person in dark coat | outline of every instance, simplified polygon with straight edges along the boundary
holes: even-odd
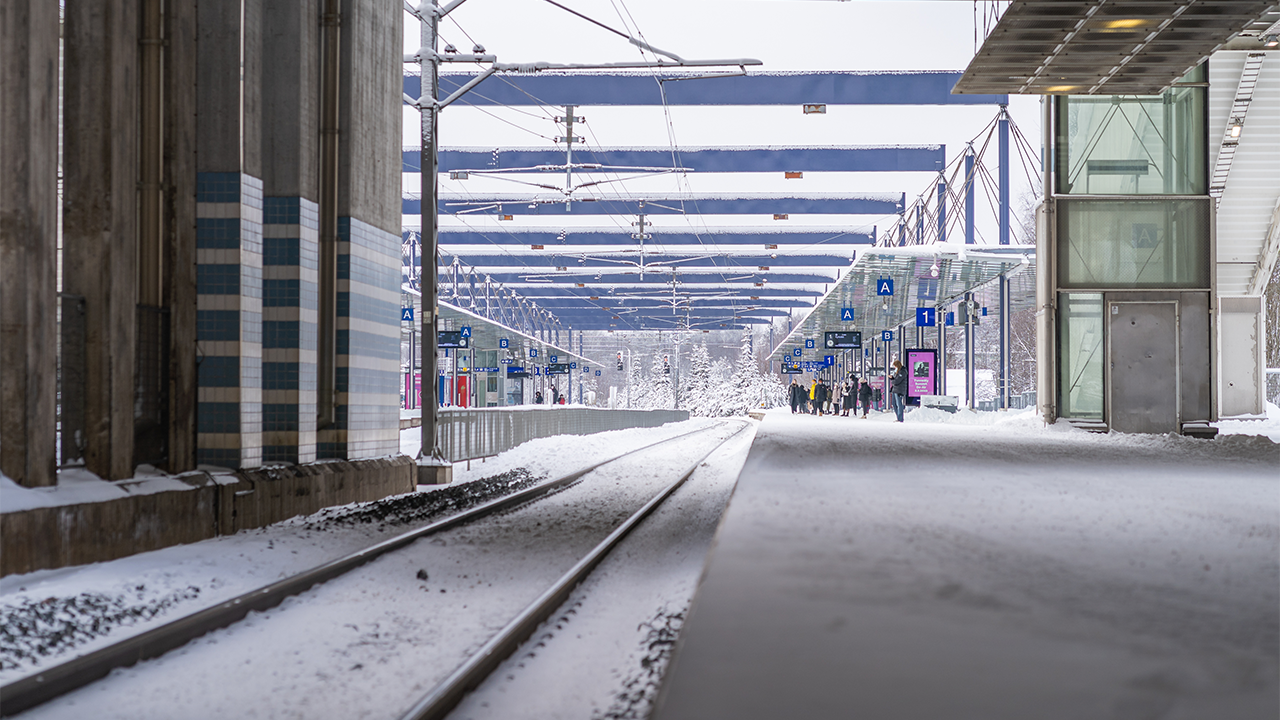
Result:
[[[867,418],[871,405],[873,393],[872,387],[868,381],[864,380],[861,385],[858,392],[858,396],[861,402],[863,411],[862,418]]]
[[[800,397],[801,389],[794,377],[789,388],[789,400],[792,414],[797,413],[800,402]]]
[[[815,414],[819,416],[823,416],[827,395],[827,387],[823,382],[815,381],[813,401],[814,401]]]
[[[896,415],[897,422],[904,422],[905,401],[908,380],[906,371],[900,360],[893,360],[893,371],[890,377],[891,388],[890,395],[890,404]]]
[[[537,404],[542,404],[544,400],[543,396],[540,390],[535,392],[534,403]]]
[[[843,408],[842,417],[848,417],[851,409],[855,409],[856,404],[857,386],[857,380],[855,376],[851,382],[847,383],[844,387],[842,399]]]

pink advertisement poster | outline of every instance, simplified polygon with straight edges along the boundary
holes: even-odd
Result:
[[[935,395],[937,386],[936,351],[931,349],[911,349],[906,351],[908,378],[908,397],[919,397],[925,395]]]

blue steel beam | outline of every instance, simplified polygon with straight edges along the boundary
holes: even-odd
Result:
[[[827,245],[820,250],[832,251],[835,246],[874,245],[874,234],[863,230],[805,232],[726,232],[712,230],[701,234],[682,232],[651,232],[651,237],[645,244],[663,245]],[[627,230],[605,231],[595,230],[582,232],[545,230],[533,231],[504,231],[480,232],[467,229],[441,228],[439,232],[439,245],[449,247],[468,245],[541,245],[554,251],[567,246],[635,246],[635,241]]]
[[[682,148],[678,166],[702,173],[773,172],[799,171],[814,172],[896,172],[941,171],[945,163],[945,147],[941,145],[864,147],[852,146],[804,147],[705,147]],[[442,148],[439,152],[439,172],[471,170],[508,170],[565,164],[566,154],[561,148],[517,147],[513,148]],[[670,148],[651,147],[609,148],[575,148],[574,162],[619,167],[675,167]],[[420,154],[417,148],[402,149],[402,172],[420,172]],[[619,172],[615,170],[583,168],[574,172]]]
[[[820,298],[824,293],[816,290],[758,287],[745,287],[723,288],[722,294],[741,293],[740,301],[749,300],[753,298],[767,299],[772,298],[810,298],[810,300],[798,300],[806,307],[811,307],[814,299]],[[527,298],[576,298],[588,300],[592,297],[612,297],[608,293],[600,294],[599,288],[549,287],[526,286],[522,287],[520,294]],[[709,297],[705,294],[714,290],[698,291],[694,298],[700,300]],[[655,293],[656,288],[649,287],[642,290],[647,293],[654,293],[648,297],[663,297]]]
[[[744,194],[736,198],[707,196],[683,198],[654,197],[650,199],[576,198],[566,206],[562,199],[534,198],[519,198],[508,195],[452,197],[440,198],[438,208],[440,215],[458,214],[473,215],[634,215],[642,213],[653,215],[690,214],[708,215],[719,214],[822,214],[885,215],[899,212],[905,200],[905,193],[898,198],[853,196],[796,196]],[[406,195],[403,200],[402,215],[418,215],[422,212],[420,196]]]
[[[462,99],[463,103],[482,106],[565,106],[739,106],[820,104],[839,105],[979,105],[1008,104],[1008,95],[952,95],[951,90],[963,73],[959,72],[752,72],[746,75],[697,80],[656,82],[652,73],[625,72],[583,73],[549,72],[487,80]],[[451,94],[479,73],[440,73],[440,97]],[[413,99],[421,96],[419,75],[404,75],[404,93]]]
[[[668,272],[646,271],[642,279],[637,270],[608,273],[599,273],[591,271],[571,272],[539,272],[531,270],[527,272],[489,272],[485,274],[493,280],[513,287],[524,284],[553,283],[573,284],[582,282],[589,287],[597,287],[607,292],[607,288],[617,285],[670,285],[672,274]],[[730,286],[736,284],[749,286],[755,283],[795,283],[828,284],[837,279],[834,273],[830,275],[811,273],[749,272],[744,268],[718,271],[702,270],[681,271],[677,275],[678,281],[684,286],[701,284],[722,285]],[[594,280],[598,274],[602,279]]]
[[[596,254],[578,255],[543,254],[535,251],[516,255],[512,254],[462,255],[445,254],[439,267],[443,277],[455,257],[466,269],[475,268],[483,275],[483,268],[500,267],[556,268],[565,267],[571,270],[592,269],[635,269],[634,263],[639,261],[638,253],[600,255]],[[852,263],[848,255],[780,255],[776,257],[765,255],[718,256],[674,255],[646,255],[645,262],[647,268],[723,267],[731,269],[767,267],[848,267]]]

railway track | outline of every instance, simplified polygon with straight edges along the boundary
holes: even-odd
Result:
[[[541,500],[575,485],[587,475],[615,463],[696,436],[724,430],[723,425],[682,433],[617,455],[565,475],[399,535],[356,552],[217,604],[56,666],[50,667],[0,688],[0,715],[7,717],[45,703],[101,679],[113,670],[163,655],[210,632],[235,625],[252,612],[268,610],[284,601],[422,539]],[[567,594],[624,535],[677,488],[710,453],[749,426],[744,426],[718,442],[683,474],[631,517],[531,606],[446,681],[452,689],[433,693],[414,706],[418,717],[439,717],[421,712],[440,712],[446,705],[450,708],[483,677],[472,661],[489,670],[505,657],[559,604],[553,600]]]

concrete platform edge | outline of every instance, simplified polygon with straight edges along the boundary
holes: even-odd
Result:
[[[187,473],[177,478],[193,488],[123,497],[107,501],[23,510],[0,515],[0,576],[99,562],[260,527],[336,505],[375,500],[414,490],[419,479],[413,458],[398,456],[363,460],[327,461],[294,466],[276,466],[239,471],[230,476],[214,476],[205,472]]]

